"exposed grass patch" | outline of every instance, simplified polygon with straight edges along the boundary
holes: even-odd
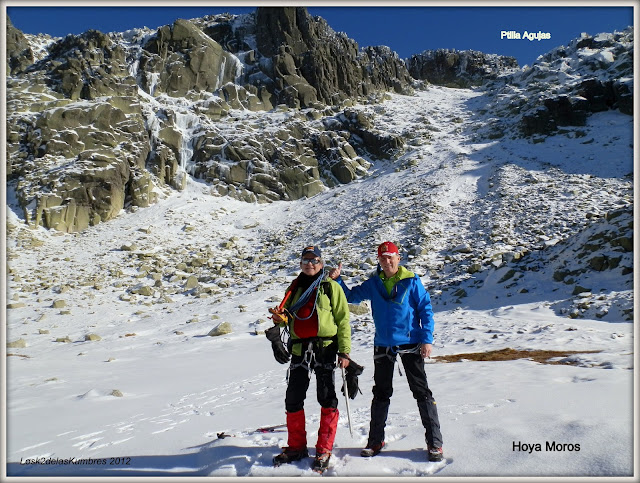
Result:
[[[551,361],[551,359],[558,358],[565,358],[571,355],[576,354],[599,353],[601,350],[583,351],[563,351],[541,350],[518,350],[509,348],[499,350],[474,353],[455,354],[432,357],[438,362],[459,362],[463,360],[484,361],[507,361],[521,359],[529,359],[537,362],[546,364],[575,365],[574,361],[559,360]]]

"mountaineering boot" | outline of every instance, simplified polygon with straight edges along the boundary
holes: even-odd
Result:
[[[339,416],[339,412],[337,408],[323,408],[321,410],[320,426],[318,432],[318,437],[316,447],[316,454],[321,455],[326,453],[331,454],[336,434]]]
[[[443,459],[443,448],[441,447],[431,447],[429,446],[427,451],[428,455],[428,460],[431,462],[435,462],[442,461]]]
[[[371,457],[375,456],[380,453],[380,452],[385,445],[384,441],[379,443],[375,444],[368,444],[366,448],[364,448],[361,452],[361,456],[364,457]]]
[[[308,456],[306,432],[305,427],[305,415],[304,410],[293,412],[287,412],[286,418],[288,434],[288,446],[283,448],[283,452],[273,458],[273,462],[275,466],[299,460]]]
[[[287,447],[288,448],[283,448],[282,452],[273,458],[273,462],[274,466],[278,466],[300,460],[309,456],[307,448],[299,450],[293,450]]]
[[[422,423],[425,429],[425,438],[428,448],[441,448],[443,444],[436,403],[432,397],[427,399],[419,400],[417,403]]]
[[[318,453],[315,458],[313,464],[312,468],[314,472],[323,473],[327,469],[329,465],[329,461],[331,457],[331,452],[325,453]]]

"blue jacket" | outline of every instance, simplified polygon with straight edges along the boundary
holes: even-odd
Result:
[[[366,300],[371,300],[373,318],[376,327],[374,342],[374,346],[391,347],[399,345],[417,343],[433,343],[433,334],[434,326],[433,311],[429,294],[425,289],[419,277],[406,269],[400,267],[406,274],[396,284],[390,296],[383,282],[377,273],[359,285],[349,289],[341,278],[337,280],[342,287],[347,297],[348,302],[356,304]]]

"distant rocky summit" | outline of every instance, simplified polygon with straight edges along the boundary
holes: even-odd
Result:
[[[529,67],[497,79],[485,85],[486,91],[495,97],[497,119],[489,128],[495,138],[508,134],[530,137],[541,140],[546,136],[554,134],[566,126],[584,126],[589,116],[594,113],[614,109],[633,116],[633,45],[634,33],[632,27],[619,32],[603,33],[593,36],[585,33],[565,46],[560,46],[541,56]]]
[[[449,87],[464,88],[481,85],[487,81],[495,79],[500,75],[513,72],[518,68],[517,60],[512,57],[489,54],[471,50],[461,51],[446,49],[428,50],[410,57],[407,61],[407,65],[410,75],[416,79],[425,80],[432,84],[441,85]]]
[[[613,108],[632,114],[632,32],[605,39],[581,39],[577,45],[555,51],[526,71],[519,70],[513,59],[474,52],[428,51],[404,61],[386,46],[362,47],[342,33],[335,33],[321,17],[312,17],[304,7],[263,7],[250,14],[237,16],[226,14],[178,21],[154,30],[146,28],[107,34],[94,30],[61,38],[24,34],[7,22],[7,142],[6,147],[8,184],[28,224],[72,233],[114,218],[125,209],[145,208],[175,189],[183,189],[188,175],[209,183],[212,196],[228,195],[244,201],[261,203],[309,197],[335,185],[349,183],[366,174],[374,159],[396,159],[407,149],[410,133],[381,131],[373,113],[352,108],[355,104],[378,104],[392,93],[409,95],[431,83],[459,87],[482,86],[502,97],[511,97],[510,111],[486,127],[488,136],[509,132],[500,123],[513,123],[514,109],[521,136],[549,133],[564,122],[580,123],[590,111]],[[549,76],[564,76],[564,62],[570,69],[582,68],[582,62],[592,70],[575,82],[558,81],[562,87],[552,94],[547,90]],[[572,59],[585,50],[594,54],[576,64]],[[512,86],[522,86],[520,95]]]

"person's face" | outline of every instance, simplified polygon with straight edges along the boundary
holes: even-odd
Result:
[[[397,253],[392,255],[383,255],[378,257],[378,260],[382,269],[387,277],[393,276],[397,273],[400,260],[400,257]]]
[[[316,256],[312,253],[308,253],[303,256],[301,262],[301,268],[302,272],[309,276],[313,276],[317,274],[321,270],[323,266],[322,260]],[[312,261],[309,263],[305,262],[307,261]]]

